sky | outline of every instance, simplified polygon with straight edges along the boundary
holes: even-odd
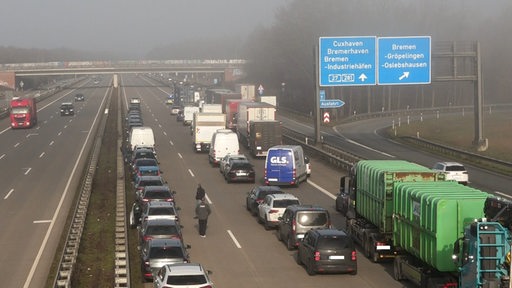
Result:
[[[270,25],[275,21],[275,10],[292,0],[130,0],[3,0],[0,10],[0,25],[2,32],[0,39],[0,46],[11,46],[23,48],[40,48],[44,49],[67,48],[93,52],[114,51],[142,56],[154,48],[197,37],[220,37],[232,35],[244,35],[251,32],[260,25]]]

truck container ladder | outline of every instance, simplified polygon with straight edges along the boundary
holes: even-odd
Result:
[[[477,276],[477,285],[483,285],[488,281],[494,281],[498,278],[497,273],[502,275],[506,274],[505,268],[503,264],[505,260],[506,255],[510,249],[510,244],[507,237],[508,233],[504,227],[497,223],[479,223],[477,230],[477,237],[478,241],[477,243],[478,259],[476,259],[477,269],[479,272]],[[484,225],[489,227],[486,229],[478,229]]]

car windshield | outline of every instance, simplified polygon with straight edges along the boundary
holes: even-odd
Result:
[[[206,284],[207,280],[205,276],[203,275],[179,275],[175,276],[173,275],[169,275],[167,279],[167,284],[172,285],[197,285]]]
[[[168,191],[147,191],[145,194],[144,198],[151,199],[164,199],[171,198],[171,193]]]
[[[179,247],[154,247],[150,249],[149,256],[152,259],[173,258],[184,258],[184,256],[181,248]]]
[[[158,180],[141,180],[138,185],[139,186],[145,187],[146,186],[161,186],[163,185],[162,181]]]
[[[169,207],[160,207],[158,208],[154,208],[150,209],[149,214],[150,215],[175,215],[175,210]]]
[[[159,174],[158,170],[154,169],[155,170],[140,170],[139,173],[141,176],[158,176]],[[155,185],[158,186],[163,184],[157,184],[159,185]]]
[[[291,205],[296,205],[300,204],[298,200],[292,199],[286,199],[284,200],[275,200],[273,204],[273,207],[278,208],[285,208]]]
[[[327,213],[323,212],[299,212],[297,216],[297,221],[300,225],[309,226],[320,226],[325,225],[328,221]]]
[[[352,242],[349,237],[323,237],[318,240],[318,247],[321,249],[336,250],[341,249],[352,248]]]
[[[465,171],[467,170],[463,167],[465,166],[459,165],[451,165],[446,167],[446,171],[455,172],[460,172]]]
[[[155,159],[140,159],[136,161],[136,166],[157,166],[158,164]]]
[[[233,165],[231,169],[234,170],[251,170],[252,168],[251,164],[247,163],[237,163],[233,164]]]
[[[264,199],[267,195],[272,194],[281,194],[284,192],[280,191],[260,191],[258,195],[258,199]]]
[[[178,231],[176,226],[172,225],[149,225],[145,231],[145,235],[178,235]]]

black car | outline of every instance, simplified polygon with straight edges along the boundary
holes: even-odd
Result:
[[[269,195],[270,194],[282,194],[284,193],[279,186],[257,186],[253,188],[252,188],[250,192],[247,194],[246,201],[246,209],[252,214],[250,215],[256,216],[258,212],[258,205],[264,200],[265,196]]]
[[[143,203],[151,201],[158,201],[175,202],[175,196],[176,192],[170,190],[169,186],[162,185],[164,186],[146,186],[141,190],[136,191],[136,200],[138,204],[139,204],[141,208]]]
[[[85,96],[83,94],[79,93],[77,93],[74,98],[76,102],[80,102],[85,101]]]
[[[182,234],[181,230],[182,226],[176,220],[161,218],[163,219],[154,219],[143,221],[141,226],[139,230],[139,240],[141,245],[144,245],[144,243],[151,239],[182,239]]]
[[[224,177],[228,183],[235,182],[250,182],[255,183],[255,172],[253,166],[249,161],[245,160],[234,160],[230,165],[225,167]]]
[[[355,246],[350,236],[341,230],[333,229],[313,229],[305,233],[303,240],[299,244],[296,256],[296,262],[300,265],[304,264],[308,275],[314,275],[317,273],[349,273],[353,275],[357,275],[357,259]]]
[[[74,115],[74,108],[73,104],[69,102],[64,102],[66,103],[62,103],[60,107],[60,115],[63,116],[70,116]]]

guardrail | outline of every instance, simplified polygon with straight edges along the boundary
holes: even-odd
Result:
[[[308,155],[317,156],[327,162],[346,171],[350,170],[354,164],[365,158],[346,152],[337,147],[324,143],[315,144],[313,140],[306,135],[300,133],[283,127],[283,134],[284,142],[288,144],[301,145]],[[461,150],[451,147],[418,138],[410,137],[402,137],[403,141],[408,141],[415,145],[428,150],[432,152],[450,156],[489,170],[498,173],[510,176],[512,173],[512,163]]]
[[[512,163],[489,157],[487,157],[474,153],[453,148],[448,146],[433,142],[423,139],[409,136],[405,136],[400,138],[404,140],[411,143],[416,146],[427,149],[432,152],[453,157],[454,158],[463,160],[463,162],[471,163],[477,166],[485,168],[495,172],[500,173],[507,175],[512,175]]]

